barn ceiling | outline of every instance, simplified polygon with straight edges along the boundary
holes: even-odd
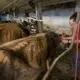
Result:
[[[0,0],[0,11],[8,10],[8,9],[12,8],[13,9],[17,7],[18,9],[22,11],[27,10],[32,10],[34,6],[30,6],[29,2],[30,0]],[[40,1],[42,3],[42,7],[49,5],[60,3],[68,2],[73,1],[77,1],[75,0],[31,0],[34,4],[35,4]]]

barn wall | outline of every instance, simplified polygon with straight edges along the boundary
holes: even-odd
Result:
[[[69,22],[69,18],[71,14],[75,11],[75,8],[71,8],[63,9],[59,8],[61,9],[52,10],[46,11],[42,13],[43,19],[43,24],[51,27],[52,28],[54,27],[52,26],[57,27],[59,26],[60,28],[60,26],[63,27],[70,27]],[[1,16],[1,19],[6,20],[12,20],[21,21],[26,20],[27,22],[27,16],[26,18],[24,13],[21,13],[17,16],[19,17],[15,17],[11,15],[3,16]],[[30,13],[29,15],[30,17],[34,17],[35,15],[35,13]],[[66,25],[65,26],[65,24],[66,24]]]
[[[63,9],[60,8],[59,10],[59,8],[55,10],[51,10],[43,12],[43,23],[46,25],[51,27],[51,28],[60,26],[59,27],[61,26],[62,27],[70,27],[69,22],[69,18],[71,14],[75,11],[75,8],[71,8]],[[35,16],[35,13],[30,13],[31,18],[32,17]]]

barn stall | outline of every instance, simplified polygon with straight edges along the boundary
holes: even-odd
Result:
[[[75,48],[74,38],[75,40],[75,35],[77,28],[76,26],[76,28],[71,39],[64,39],[68,37],[66,36],[71,36],[71,27],[69,24],[69,17],[76,11],[80,12],[79,11],[79,0],[78,1],[72,0],[50,0],[46,1],[44,0],[40,1],[34,0],[12,0],[14,1],[8,0],[9,1],[3,0],[5,1],[1,1],[0,11],[1,11],[0,17],[1,21],[0,20],[1,29],[0,27],[1,33],[0,31],[1,43],[3,45],[0,45],[0,79],[3,80],[75,80],[80,79],[80,75],[77,71],[77,64],[78,58],[76,58],[76,61],[75,70],[74,72],[74,67],[72,61],[72,56],[74,52],[74,48],[72,49],[74,42],[74,46]],[[77,45],[77,49],[76,53],[78,54],[78,38],[76,43]],[[79,13],[77,18],[76,23],[78,23],[79,19]],[[65,36],[62,34],[65,33]]]

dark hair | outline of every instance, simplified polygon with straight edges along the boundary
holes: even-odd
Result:
[[[73,13],[70,17],[70,19],[73,19],[74,23],[76,21],[77,13],[76,11],[75,13]]]

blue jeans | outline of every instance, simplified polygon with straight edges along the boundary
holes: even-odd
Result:
[[[74,50],[72,57],[72,61],[74,69],[75,69],[75,65],[76,59],[76,54]],[[80,72],[80,50],[79,48],[78,59],[78,64],[77,71]]]

